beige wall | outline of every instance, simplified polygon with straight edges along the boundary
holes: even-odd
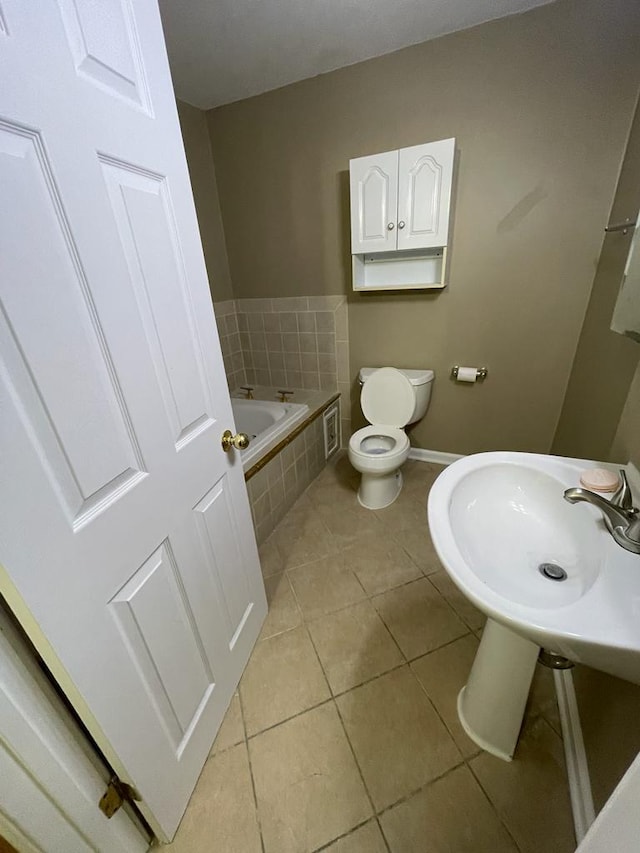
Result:
[[[610,453],[611,460],[625,463],[630,460],[636,467],[640,470],[640,366],[639,366],[631,383]],[[636,505],[640,500],[640,496],[637,496]]]
[[[412,430],[412,442],[418,446],[464,453],[496,447],[548,452],[554,434],[585,311],[634,106],[640,66],[640,5],[633,0],[561,0],[554,4],[410,48],[209,112],[208,116],[235,293],[238,298],[350,292],[348,158],[455,135],[460,155],[449,288],[440,294],[350,295],[351,373],[363,365],[427,366],[436,368],[437,378],[429,415]],[[487,365],[491,374],[483,386],[456,386],[447,377],[453,363]]]
[[[204,112],[188,104],[178,101],[178,112],[188,164],[205,258],[212,296],[215,302],[232,299],[233,295],[225,242],[224,231],[219,205],[216,178]]]
[[[625,462],[629,460],[634,439],[636,457],[640,463],[640,400],[634,404],[634,395],[630,393],[630,387],[640,359],[640,344],[610,330],[610,324],[632,237],[632,231],[625,235],[619,232],[607,235],[604,241],[556,435],[553,444],[553,451],[560,454]],[[610,215],[610,221],[623,221],[627,217],[635,217],[640,207],[640,107],[635,115]],[[616,433],[624,407],[626,413],[617,438]],[[635,397],[640,399],[640,381],[635,384]]]

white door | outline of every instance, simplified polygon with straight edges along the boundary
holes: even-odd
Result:
[[[397,248],[402,250],[440,247],[448,245],[449,217],[455,146],[454,138],[400,149],[398,172],[398,237]]]
[[[108,821],[96,807],[109,778],[108,770],[79,741],[75,723],[39,669],[0,604],[0,836],[10,841],[17,850],[74,853],[87,853],[91,850],[103,853],[144,853],[148,848],[147,841],[122,809]]]
[[[398,151],[394,151],[350,160],[351,219],[352,255],[396,250],[397,191],[398,171]]]
[[[264,617],[266,605],[240,459],[222,451],[219,437],[233,424],[156,0],[39,0],[0,0],[0,374],[1,440],[0,588],[116,771],[141,792],[143,812],[162,839],[173,835]]]

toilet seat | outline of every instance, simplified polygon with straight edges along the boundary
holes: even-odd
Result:
[[[386,425],[370,425],[355,432],[349,440],[349,451],[355,457],[366,461],[371,465],[375,465],[377,460],[386,467],[397,458],[405,457],[410,445],[409,439],[403,429]],[[388,439],[394,443],[387,450],[375,445],[382,445],[384,441],[375,443],[371,441],[372,447],[367,447],[368,440],[377,438]]]

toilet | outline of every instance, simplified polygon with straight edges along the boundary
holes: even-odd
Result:
[[[362,389],[360,398],[362,411],[370,425],[359,430],[352,435],[349,442],[348,455],[352,466],[362,474],[358,495],[359,504],[369,509],[381,509],[393,503],[400,493],[403,481],[401,467],[408,457],[410,446],[404,427],[421,419],[426,413],[430,398],[434,372],[428,369],[420,370],[403,370],[390,367],[360,369],[359,376]]]

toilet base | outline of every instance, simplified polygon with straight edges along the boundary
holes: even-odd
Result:
[[[376,510],[390,506],[397,498],[402,490],[403,478],[401,470],[397,469],[391,472],[382,474],[378,473],[362,473],[357,497],[360,505],[367,509]]]

